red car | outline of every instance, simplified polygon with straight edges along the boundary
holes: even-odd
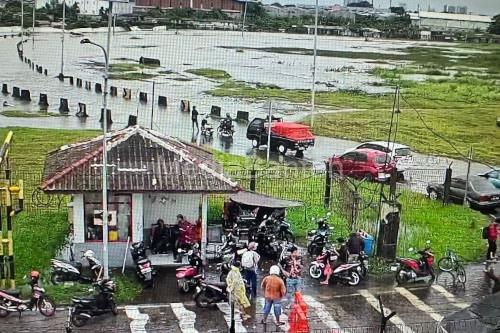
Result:
[[[366,149],[358,149],[344,153],[345,154],[334,156],[328,160],[333,172],[343,175],[349,176],[360,179],[365,179],[368,181],[379,181],[381,182],[388,181],[392,172],[396,170],[396,166],[388,154],[380,151],[364,148]]]

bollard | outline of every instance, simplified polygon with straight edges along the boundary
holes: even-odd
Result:
[[[69,112],[69,108],[67,99],[63,98],[60,98],[60,101],[59,112],[63,114],[68,114]]]
[[[82,83],[82,79],[78,78],[76,80],[76,86],[81,88],[83,84]]]
[[[13,96],[15,98],[19,98],[20,96],[20,89],[17,87],[13,87],[12,97]]]
[[[160,106],[167,107],[167,97],[165,96],[159,96],[158,99],[158,105]]]
[[[39,69],[39,66],[37,64],[36,66],[36,71],[40,70]]]
[[[64,76],[61,72],[58,76],[58,78],[60,81],[64,81]]]
[[[212,105],[214,106],[211,107],[210,115],[213,116],[220,117],[221,115],[221,107],[217,106]]]
[[[23,89],[22,91],[21,89],[20,99],[24,101],[31,101],[30,91],[25,89]]]
[[[46,94],[40,93],[39,98],[39,100],[38,105],[41,107],[39,108],[45,110],[47,109],[49,105],[48,103],[48,99]]]
[[[237,111],[236,121],[243,121],[248,122],[249,120],[249,113],[245,111]]]
[[[85,89],[87,90],[91,90],[91,82],[89,81],[85,81]]]
[[[86,111],[86,104],[84,103],[78,103],[78,113],[77,111],[76,116],[80,118],[84,118],[88,117],[88,115]]]
[[[71,86],[72,85],[74,84],[74,79],[71,75],[69,78],[69,82]]]
[[[28,59],[28,65],[31,66],[31,61],[32,60]]]
[[[110,95],[113,97],[117,96],[117,87],[113,86],[111,86],[110,89]]]
[[[42,74],[43,72],[43,68],[44,67],[40,66],[38,68],[38,73]]]
[[[139,98],[140,102],[147,103],[147,93],[141,92],[139,94]]]
[[[131,89],[125,88],[123,88],[123,98],[127,100],[130,100],[131,98]]]
[[[112,124],[113,122],[111,116],[111,110],[109,109],[108,108],[106,113],[107,115],[107,122],[108,126]],[[101,114],[99,122],[101,123],[103,122],[103,118],[104,110],[105,109],[101,108]]]
[[[48,74],[48,70],[46,69],[44,69],[44,75],[47,76]]]
[[[137,116],[131,115],[129,115],[128,120],[128,122],[127,127],[136,126],[137,124]]]
[[[95,92],[98,93],[102,93],[102,85],[99,83],[95,83]]]
[[[151,65],[156,66],[160,66],[160,60],[158,59],[144,57],[140,57],[139,60],[139,64]]]
[[[190,102],[187,100],[181,100],[180,105],[181,112],[190,112]]]
[[[32,70],[35,70],[35,64],[34,61],[31,65]]]
[[[27,57],[24,57],[24,61],[26,64],[28,60]]]
[[[8,89],[8,88],[7,84],[3,83],[5,84],[2,84],[2,94],[9,94]]]

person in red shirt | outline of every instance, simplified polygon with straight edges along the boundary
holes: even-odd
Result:
[[[488,245],[487,260],[497,259],[496,258],[497,245],[496,243],[498,236],[498,223],[499,222],[494,219],[492,219],[492,220],[488,227]]]

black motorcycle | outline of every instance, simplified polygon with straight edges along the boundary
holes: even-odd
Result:
[[[132,258],[136,266],[136,275],[144,285],[147,288],[152,288],[154,285],[154,281],[153,276],[155,275],[155,271],[152,266],[151,262],[148,258],[146,253],[146,249],[143,242],[136,242],[131,244],[130,250]]]
[[[286,221],[284,217],[281,217],[276,220],[276,234],[278,239],[288,242],[295,243],[295,237],[292,231],[291,232],[291,227],[290,223]]]
[[[93,317],[101,315],[110,312],[114,315],[118,314],[117,306],[114,300],[114,293],[116,290],[115,284],[112,280],[107,279],[103,280],[99,280],[95,285],[98,291],[98,295],[93,295],[89,297],[76,297],[72,298],[72,303],[70,308],[69,308],[66,326],[66,332],[68,333],[72,332],[73,325],[77,327],[82,327]]]
[[[214,306],[218,303],[223,303],[229,301],[229,294],[227,291],[227,284],[224,282],[208,282],[200,281],[199,285],[196,287],[196,291],[195,300],[197,306],[201,308],[206,308]],[[250,286],[245,280],[246,288],[246,295],[249,300],[251,300]]]
[[[232,139],[235,131],[234,130],[234,126],[231,121],[230,121],[226,119],[222,119],[218,127],[218,132],[219,136],[223,139]]]
[[[241,257],[243,253],[247,251],[247,245],[243,243],[238,242],[237,238],[234,235],[234,233],[237,233],[236,226],[232,231],[228,233],[228,235],[223,236],[223,244],[217,253],[217,258],[224,262],[231,263],[235,261],[241,261]]]
[[[307,233],[307,238],[308,242],[307,247],[308,254],[317,256],[321,254],[325,246],[328,242],[334,228],[329,226],[326,220],[331,216],[331,213],[327,213],[326,218],[321,218],[317,220],[313,217],[312,221],[317,223],[318,227],[317,229],[312,230]]]

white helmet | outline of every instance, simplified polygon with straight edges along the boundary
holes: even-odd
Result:
[[[270,274],[273,275],[279,275],[281,270],[280,270],[279,266],[275,265],[274,265],[270,267]]]
[[[88,258],[89,257],[95,257],[95,253],[91,250],[88,250],[84,252],[82,257]]]

